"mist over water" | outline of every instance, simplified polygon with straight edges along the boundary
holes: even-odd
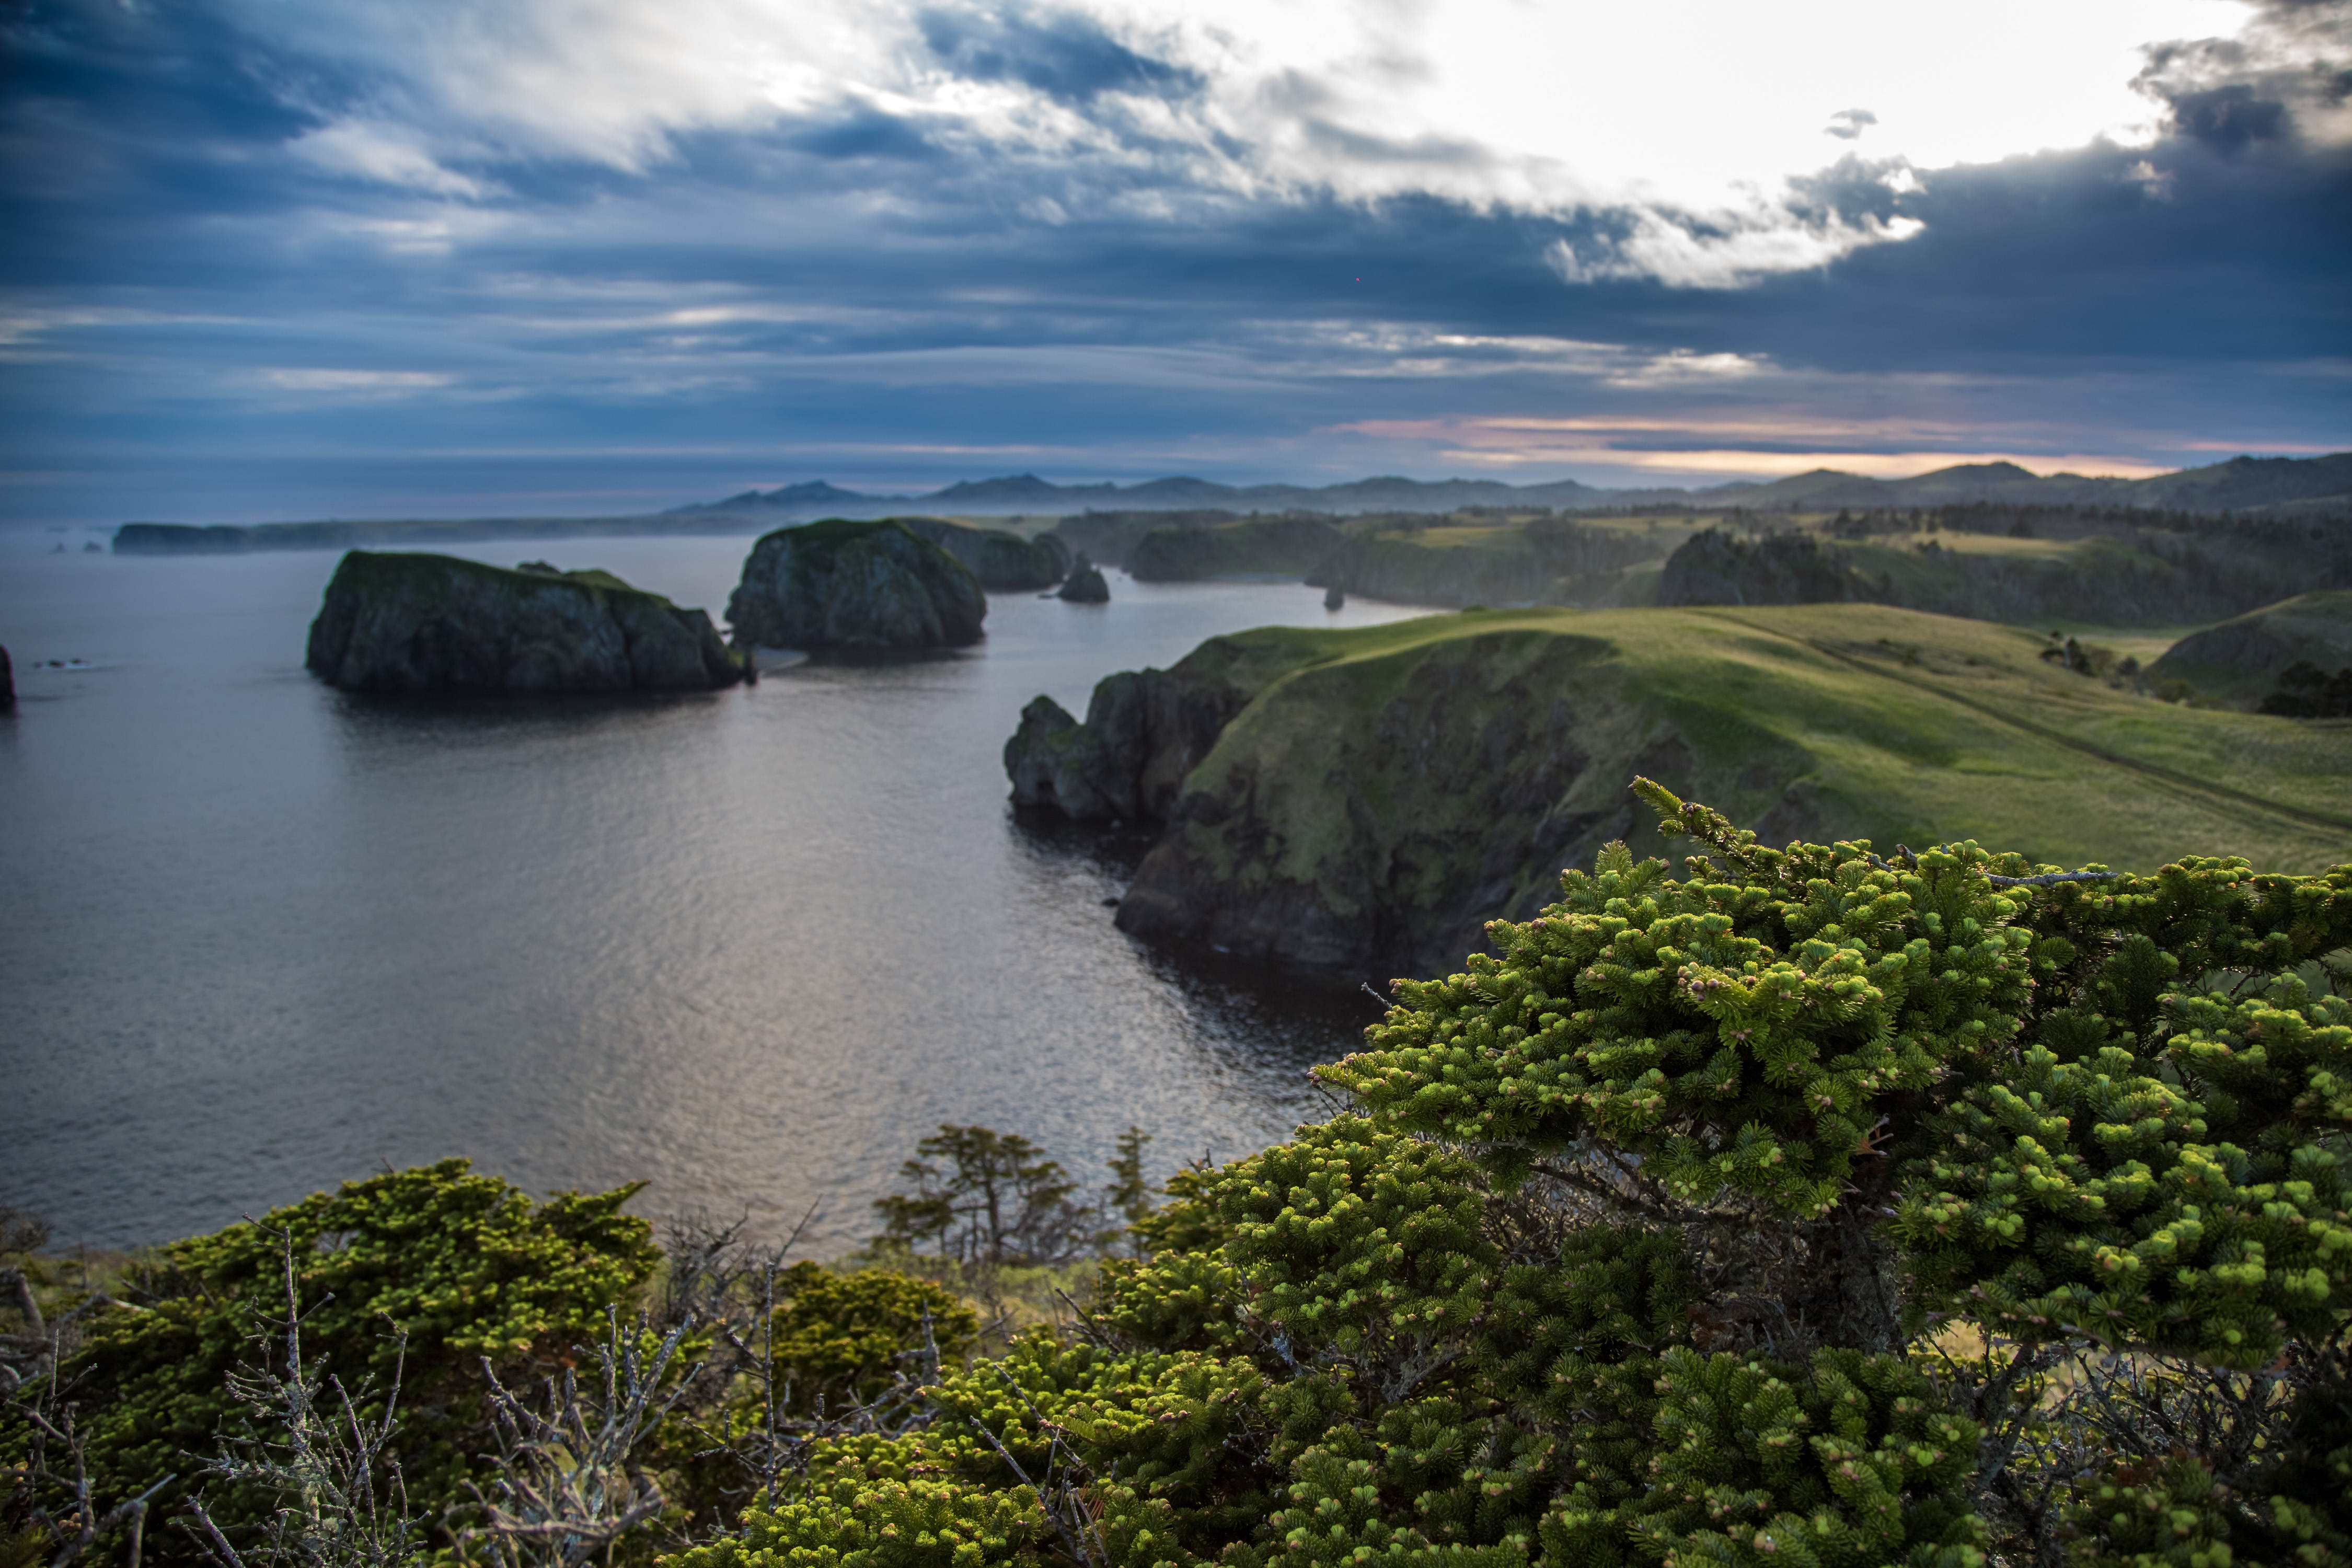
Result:
[[[1026,700],[1044,690],[1076,712],[1111,670],[1171,663],[1208,636],[1263,624],[1375,624],[1417,612],[1359,604],[1333,616],[1301,584],[1114,585],[1108,607],[993,595],[984,646],[931,658],[796,665],[746,690],[672,697],[417,700],[356,698],[323,688],[300,669],[304,634],[337,557],[330,552],[184,559],[0,555],[0,639],[16,661],[20,710],[0,731],[0,1077],[10,1110],[0,1196],[49,1215],[64,1240],[130,1246],[199,1232],[378,1168],[460,1154],[536,1192],[648,1180],[636,1212],[745,1208],[772,1233],[823,1199],[810,1243],[820,1255],[861,1240],[900,1160],[940,1121],[978,1121],[1030,1136],[1090,1182],[1130,1121],[1153,1132],[1157,1171],[1209,1149],[1222,1158],[1275,1141],[1312,1107],[1305,1067],[1352,1048],[1378,1009],[1356,985],[1275,980],[1205,955],[1152,951],[1114,930],[1110,907],[1147,839],[1015,819],[999,755]],[[722,609],[748,539],[488,542],[450,551],[487,561],[604,566],[679,602]]]

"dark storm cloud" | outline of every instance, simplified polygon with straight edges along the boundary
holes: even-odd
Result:
[[[917,20],[927,47],[956,72],[973,80],[1018,82],[1066,102],[1086,101],[1110,91],[1166,96],[1197,92],[1202,84],[1197,74],[1136,52],[1108,36],[1092,20],[1071,13],[999,14],[936,8],[923,11]]]
[[[2275,140],[2284,133],[2287,123],[2287,105],[2282,100],[2260,99],[2253,88],[2243,84],[2233,84],[2204,90],[2180,92],[2168,99],[2179,132],[2224,154],[2242,149],[2249,142]]]
[[[2151,46],[2135,87],[2168,108],[2176,133],[2194,139],[2218,153],[2233,153],[2252,143],[2287,138],[2319,113],[2342,107],[2352,95],[2352,68],[2342,57],[2345,37],[2352,28],[2343,0],[2271,0],[2259,6],[2261,21],[2242,37],[2176,41]]]

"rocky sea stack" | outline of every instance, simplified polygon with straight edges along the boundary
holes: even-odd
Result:
[[[959,647],[980,641],[987,606],[984,594],[974,574],[941,547],[924,540],[896,521],[854,521],[835,519],[773,531],[756,542],[727,610],[737,636],[753,643],[777,647],[870,649]]]
[[[327,683],[345,689],[379,692],[462,690],[534,692],[712,689],[743,679],[744,666],[724,645],[705,611],[680,607],[599,570],[560,573],[541,564],[515,571],[437,554],[352,551],[344,556],[328,586],[320,611],[310,628],[305,666]]]
[[[1069,602],[1097,604],[1107,603],[1110,596],[1108,585],[1101,571],[1089,561],[1086,552],[1081,550],[1057,593],[1057,597]]]

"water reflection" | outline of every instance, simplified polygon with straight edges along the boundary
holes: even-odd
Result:
[[[1111,923],[1150,836],[1013,814],[1000,756],[1024,704],[1043,689],[1075,709],[1109,671],[1171,662],[1211,634],[1323,613],[1295,584],[1171,590],[1121,583],[1098,615],[1016,595],[993,602],[986,644],[925,658],[813,658],[729,692],[511,699],[353,697],[326,690],[299,668],[305,629],[333,558],[266,557],[87,567],[88,595],[0,578],[0,612],[122,668],[18,723],[0,759],[10,816],[39,830],[0,837],[0,939],[19,987],[0,1050],[0,1079],[41,1112],[12,1127],[14,1196],[50,1211],[68,1237],[126,1244],[206,1229],[373,1168],[462,1153],[536,1190],[651,1179],[642,1210],[749,1207],[780,1229],[822,1196],[817,1247],[852,1244],[913,1142],[940,1121],[979,1121],[1024,1133],[1092,1177],[1130,1121],[1154,1132],[1160,1170],[1211,1147],[1224,1157],[1275,1139],[1318,1108],[1304,1069],[1355,1047],[1378,1006],[1354,985],[1267,976],[1213,952],[1147,950]],[[599,563],[689,603],[731,575],[742,542],[596,542]]]

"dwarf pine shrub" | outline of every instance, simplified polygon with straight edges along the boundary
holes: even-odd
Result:
[[[2352,1565],[2352,864],[2314,878],[2259,874],[2241,859],[2186,858],[2147,876],[2042,867],[1966,843],[1881,856],[1864,842],[1765,847],[1715,812],[1638,783],[1668,836],[1691,841],[1678,871],[1613,845],[1532,921],[1489,925],[1490,948],[1447,978],[1402,982],[1362,1051],[1317,1070],[1347,1109],[1251,1157],[1180,1171],[1149,1208],[1132,1133],[1111,1204],[1133,1223],[1068,1324],[991,1339],[952,1288],[878,1269],[753,1268],[757,1318],[726,1318],[688,1352],[713,1357],[708,1396],[635,1459],[667,1489],[675,1568],[1572,1568]],[[133,1310],[98,1317],[67,1373],[87,1379],[92,1479],[125,1494],[207,1444],[226,1410],[222,1383],[274,1258],[317,1310],[307,1331],[347,1370],[385,1372],[387,1319],[410,1345],[401,1457],[411,1494],[454,1495],[478,1426],[482,1363],[553,1365],[649,1273],[655,1253],[616,1194],[530,1203],[453,1164],[380,1177],[158,1255]],[[901,1249],[973,1268],[1089,1246],[1106,1214],[1035,1148],[982,1129],[946,1127],[881,1211]]]
[[[1613,847],[1532,921],[1490,925],[1492,949],[1445,979],[1402,983],[1362,1052],[1318,1070],[1354,1108],[1255,1156],[1181,1173],[1133,1233],[1142,1257],[1108,1262],[1076,1339],[1034,1332],[938,1383],[935,1420],[918,1430],[817,1444],[801,1492],[681,1559],[679,1568],[1084,1563],[1089,1568],[1605,1565],[2352,1563],[2352,1232],[2343,1169],[2352,1152],[2352,1016],[2330,967],[2352,941],[2352,865],[2313,879],[2257,874],[2242,860],[2189,858],[2150,875],[2063,872],[1966,843],[1882,858],[1865,842],[1768,849],[1711,811],[1640,784],[1667,833],[1694,843],[1678,873]]]

